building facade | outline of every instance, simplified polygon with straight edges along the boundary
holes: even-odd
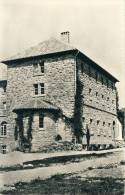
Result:
[[[30,151],[39,151],[44,146],[60,140],[65,141],[75,141],[84,145],[86,145],[86,125],[88,125],[90,133],[90,144],[103,145],[110,144],[114,144],[115,138],[115,134],[117,127],[116,121],[117,119],[117,101],[116,103],[117,96],[115,84],[118,80],[113,76],[90,59],[77,49],[65,42],[69,41],[69,32],[65,32],[61,34],[62,38],[62,41],[52,38],[35,46],[22,53],[1,62],[7,65],[7,80],[3,82],[6,83],[6,90],[4,91],[5,95],[4,102],[1,98],[1,106],[5,104],[2,113],[5,109],[6,115],[4,117],[3,112],[0,117],[1,125],[1,134],[0,141],[2,153],[6,148],[6,152],[14,151],[17,148],[21,150],[24,148],[28,147]],[[3,121],[6,126],[6,131],[5,136],[2,132],[4,128],[2,127]],[[2,81],[1,81],[0,86],[3,86]]]

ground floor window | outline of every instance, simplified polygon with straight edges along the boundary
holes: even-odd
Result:
[[[6,122],[2,122],[1,125],[1,136],[6,136],[7,134],[7,123]]]
[[[43,130],[44,126],[44,117],[43,113],[40,113],[39,116],[39,128],[42,128]]]
[[[6,145],[1,145],[1,152],[2,154],[6,154]]]

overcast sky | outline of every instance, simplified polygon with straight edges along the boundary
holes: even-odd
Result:
[[[124,6],[124,0],[0,0],[0,59],[7,58],[5,57],[11,56],[27,48],[45,40],[53,36],[59,38],[60,38],[60,32],[65,31],[70,31],[71,37],[71,44],[76,47],[120,80],[120,83],[117,84],[118,89],[120,98],[120,107],[125,107],[125,65],[124,30],[125,23]]]

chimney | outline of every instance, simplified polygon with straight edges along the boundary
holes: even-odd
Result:
[[[61,40],[66,43],[70,43],[70,32],[68,31],[64,31],[66,32],[62,32],[61,35]]]

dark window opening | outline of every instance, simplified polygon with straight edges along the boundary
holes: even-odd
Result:
[[[91,94],[92,90],[93,89],[89,88],[89,96]]]
[[[39,66],[40,68],[40,72],[43,73],[44,73],[44,61],[40,62]]]
[[[111,125],[111,123],[108,123],[109,128]]]
[[[6,145],[2,145],[1,148],[1,150],[2,154],[6,154]]]
[[[98,92],[96,92],[96,96],[98,96]]]
[[[44,83],[41,83],[40,86],[40,93],[43,94],[44,94]]]
[[[92,123],[93,119],[90,119],[90,125]]]
[[[38,96],[38,84],[34,84],[34,88],[35,92],[34,90],[36,96],[37,94]]]
[[[55,141],[59,141],[62,140],[62,137],[58,134],[55,139]]]
[[[97,125],[99,125],[100,121],[98,119],[97,121]]]
[[[103,126],[105,126],[105,122],[103,122]]]
[[[40,113],[39,116],[39,128],[44,128],[44,117],[43,113]]]

